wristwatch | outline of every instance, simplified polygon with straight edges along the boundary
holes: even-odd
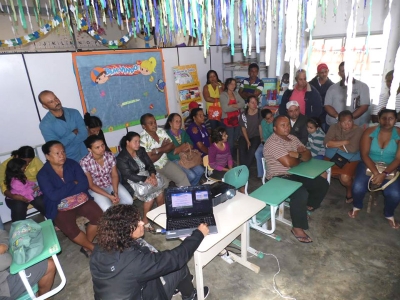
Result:
[[[301,153],[298,153],[298,159],[301,159],[302,155]]]

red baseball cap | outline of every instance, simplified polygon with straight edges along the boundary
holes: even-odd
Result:
[[[317,68],[317,72],[319,72],[324,69],[325,69],[329,70],[328,66],[324,63],[322,63],[318,65]]]
[[[198,103],[199,102],[193,101],[189,103],[189,110],[191,110],[195,108],[198,108],[202,105]]]

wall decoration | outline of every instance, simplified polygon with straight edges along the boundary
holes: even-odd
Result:
[[[180,105],[183,118],[186,119],[189,115],[189,110],[188,106],[190,102],[194,101],[201,105],[202,102],[201,95],[200,83],[198,78],[197,67],[196,64],[180,66],[173,67],[174,76],[174,80],[177,88],[177,97],[180,101]]]
[[[161,50],[133,50],[121,52],[108,51],[85,53],[72,53],[73,61],[84,112],[89,112],[103,120],[103,132],[109,132],[139,124],[140,116],[145,113],[150,112],[158,119],[164,119],[168,114],[167,95],[165,91],[165,79],[162,54]]]

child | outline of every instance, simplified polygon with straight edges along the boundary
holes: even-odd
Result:
[[[323,142],[325,137],[325,134],[321,128],[321,124],[319,119],[317,118],[310,118],[307,123],[307,130],[309,134],[308,137],[308,141],[306,146],[311,152],[313,158],[318,159],[324,159],[325,151],[325,147]]]
[[[24,172],[27,166],[26,162],[22,159],[18,158],[12,158],[8,163],[6,169],[6,175],[5,182],[7,187],[12,194],[20,195],[24,197],[30,201],[34,200],[34,198],[42,194],[37,184],[34,182],[27,180],[26,176],[25,176]]]
[[[225,128],[221,127],[217,127],[216,129],[212,130],[211,137],[212,144],[209,148],[208,154],[209,160],[209,164],[212,169],[214,169],[212,173],[212,178],[215,179],[221,180],[226,172],[231,169],[232,169],[233,165],[233,160],[231,154],[229,145],[227,141],[228,137]]]
[[[257,149],[255,153],[255,155],[257,163],[257,170],[258,178],[263,178],[264,173],[263,170],[262,161],[264,145],[265,141],[272,135],[273,131],[273,124],[274,116],[271,110],[267,109],[262,109],[261,112],[262,119],[261,123],[262,135],[262,142]]]

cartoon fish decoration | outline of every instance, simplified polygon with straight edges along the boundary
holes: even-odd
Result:
[[[152,82],[154,81],[154,77],[152,76],[150,76],[149,81]]]
[[[164,91],[166,84],[162,79],[159,79],[157,83],[156,84],[156,88],[157,88],[159,92],[164,92]]]
[[[154,105],[152,104],[150,104],[149,108],[152,109],[154,108]]]

